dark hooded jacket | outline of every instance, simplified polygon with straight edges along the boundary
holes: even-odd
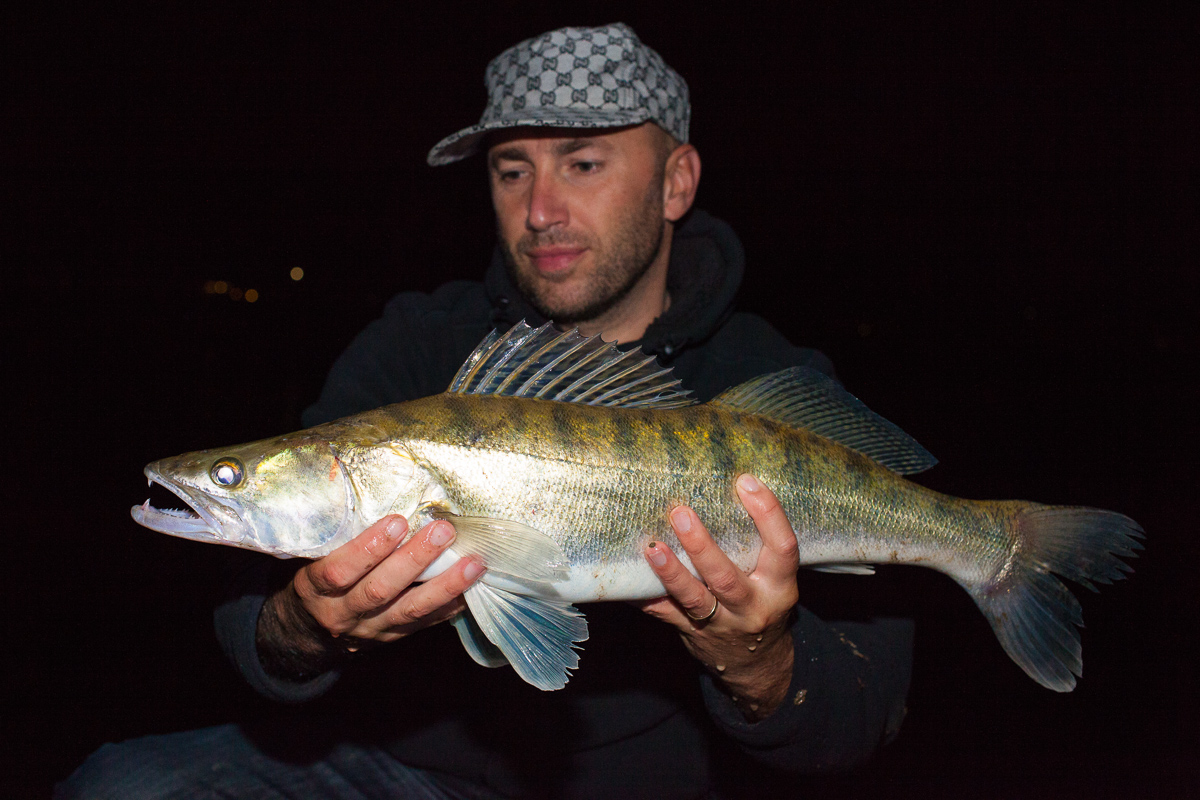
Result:
[[[217,629],[224,648],[245,677],[261,694],[285,702],[317,701],[315,708],[336,708],[337,725],[321,724],[321,734],[331,740],[344,736],[377,741],[404,763],[485,784],[505,794],[565,797],[694,797],[702,794],[733,748],[782,771],[815,772],[859,763],[897,732],[903,714],[911,661],[911,622],[896,620],[829,624],[798,606],[793,629],[796,651],[792,683],[783,705],[764,721],[750,725],[666,627],[629,605],[614,603],[587,605],[590,633],[578,670],[563,691],[545,693],[525,684],[509,669],[483,670],[463,652],[450,626],[438,626],[368,655],[361,666],[328,673],[301,685],[278,680],[262,670],[254,645],[255,624],[271,579],[258,561],[244,574],[234,597],[216,612]],[[504,329],[521,320],[537,326],[545,321],[514,288],[497,250],[483,283],[452,282],[431,293],[398,294],[337,360],[318,401],[303,414],[307,426],[385,405],[442,392],[472,349],[494,326]],[[668,366],[701,401],[756,375],[804,364],[832,375],[832,364],[819,352],[792,346],[761,317],[733,310],[745,263],[741,244],[728,225],[697,210],[676,230],[667,277],[672,304],[636,344]],[[280,581],[296,569],[286,563],[277,568]]]

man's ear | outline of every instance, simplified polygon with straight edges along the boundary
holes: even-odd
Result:
[[[678,221],[691,208],[697,191],[701,173],[701,162],[697,149],[690,144],[683,144],[674,150],[667,159],[664,171],[664,218],[671,222]]]

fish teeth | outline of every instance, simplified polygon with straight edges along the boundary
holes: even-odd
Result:
[[[158,509],[159,513],[182,519],[198,519],[198,517],[188,509]]]

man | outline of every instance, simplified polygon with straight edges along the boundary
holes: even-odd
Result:
[[[717,754],[729,743],[778,768],[814,771],[859,762],[899,727],[908,680],[911,629],[898,621],[829,626],[798,605],[796,536],[771,492],[747,474],[736,487],[765,544],[754,571],[745,575],[716,546],[692,510],[672,509],[671,525],[701,577],[691,575],[668,546],[652,543],[644,554],[669,594],[642,604],[643,615],[620,603],[589,607],[592,634],[579,671],[562,692],[538,693],[507,670],[483,670],[465,657],[437,624],[465,609],[462,594],[487,566],[469,557],[425,583],[414,581],[455,539],[452,525],[438,521],[411,535],[404,518],[388,516],[337,551],[299,568],[286,564],[273,591],[263,575],[248,574],[237,597],[217,611],[218,634],[242,674],[262,693],[283,701],[308,701],[356,678],[347,665],[359,650],[381,670],[340,702],[384,724],[334,735],[315,755],[271,757],[260,736],[229,726],[102,749],[71,780],[122,770],[157,789],[204,786],[242,795],[290,787],[295,796],[359,792],[384,796],[698,797],[709,785],[710,748]],[[832,371],[821,354],[791,346],[758,317],[731,311],[742,268],[741,246],[728,226],[692,207],[702,168],[698,152],[687,140],[690,109],[685,82],[621,24],[592,29],[567,28],[519,43],[488,66],[489,105],[480,123],[443,140],[429,154],[436,166],[485,150],[500,243],[484,284],[450,283],[430,295],[400,294],[338,361],[318,402],[305,413],[305,425],[440,391],[475,345],[490,328],[548,321],[654,352],[702,400],[753,376],[799,363]],[[412,643],[382,646],[413,635]]]

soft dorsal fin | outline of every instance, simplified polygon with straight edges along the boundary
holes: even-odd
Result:
[[[492,331],[465,361],[448,389],[451,393],[500,395],[629,408],[673,408],[690,405],[695,402],[668,368],[659,367],[654,356],[647,356],[637,350],[621,352],[614,344],[604,342],[599,335],[585,338],[576,331],[560,332],[549,323],[535,330],[522,321],[502,335]]]
[[[759,377],[724,391],[710,402],[745,412],[761,415],[790,426],[805,429],[857,451],[899,474],[910,474],[923,471],[936,464],[936,459],[911,437],[894,424],[873,412],[831,378],[816,370],[806,367],[793,367]]]

